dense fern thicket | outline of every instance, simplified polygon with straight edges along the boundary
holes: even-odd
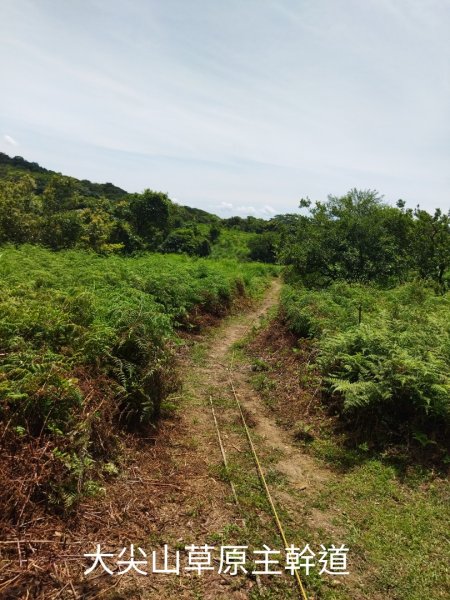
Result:
[[[19,248],[3,247],[0,251],[0,417],[10,443],[21,437],[23,447],[37,439],[49,444],[51,461],[59,465],[61,474],[58,486],[52,485],[52,494],[86,491],[92,481],[88,473],[93,470],[97,458],[110,459],[114,435],[102,436],[100,429],[106,425],[136,427],[154,422],[160,411],[162,402],[175,387],[173,372],[173,349],[177,343],[176,329],[192,327],[195,313],[225,314],[236,296],[259,294],[271,273],[271,267],[253,263],[238,264],[232,260],[192,259],[186,256],[151,254],[130,258],[116,256],[102,257],[93,253],[71,250],[55,253],[40,247],[24,245]]]
[[[439,295],[422,283],[414,282],[386,290],[365,285],[337,283],[319,291],[287,285],[282,296],[282,307],[286,321],[294,333],[303,338],[311,338],[317,350],[317,365],[321,372],[328,402],[342,414],[353,429],[380,441],[410,438],[423,445],[436,444],[436,436],[449,431],[450,421],[450,293]]]
[[[419,208],[409,210],[401,199],[392,207],[376,191],[352,189],[343,197],[331,196],[324,202],[301,201],[299,214],[278,215],[267,221],[253,217],[222,219],[205,211],[174,204],[166,194],[149,190],[133,195],[110,183],[98,184],[58,174],[18,157],[12,158],[0,153],[0,245],[14,244],[19,250],[4,245],[0,261],[1,320],[0,327],[0,391],[5,399],[3,416],[19,432],[64,432],[86,397],[73,371],[97,368],[107,379],[104,384],[118,386],[106,395],[117,398],[117,411],[123,422],[136,423],[154,418],[171,383],[166,377],[174,327],[187,326],[194,311],[222,312],[237,291],[251,293],[271,269],[251,262],[282,263],[289,286],[283,295],[283,309],[290,326],[300,336],[312,338],[319,349],[318,362],[327,392],[338,401],[340,411],[359,425],[400,435],[402,430],[427,443],[434,431],[448,423],[449,361],[450,215],[438,209],[432,215]],[[208,261],[188,257],[210,257]]]

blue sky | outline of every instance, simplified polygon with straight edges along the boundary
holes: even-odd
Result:
[[[21,156],[64,173],[101,182],[111,181],[133,192],[149,187],[167,192],[176,201],[227,216],[233,214],[265,216],[296,211],[300,197],[324,200],[328,194],[343,194],[352,187],[378,189],[390,203],[402,197],[409,206],[450,209],[450,0],[157,0],[2,0],[0,11],[0,151]]]

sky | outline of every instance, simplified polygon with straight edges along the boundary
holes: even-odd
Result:
[[[342,195],[352,188],[376,189],[392,204],[402,197],[410,207],[450,209],[450,0],[226,0],[0,0],[0,152],[20,156],[65,174],[98,182],[110,181],[133,193],[148,188],[167,192],[174,201],[226,216],[249,214],[266,218],[276,214],[297,211],[300,198],[324,201],[329,194]]]

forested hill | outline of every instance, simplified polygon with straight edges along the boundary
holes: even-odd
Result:
[[[44,168],[37,163],[28,161],[20,156],[11,157],[5,154],[0,152],[0,178],[18,179],[25,174],[31,175],[36,183],[36,194],[42,194],[49,183],[54,176],[65,177],[60,173]],[[110,200],[120,200],[129,195],[127,191],[117,186],[110,182],[104,183],[95,183],[85,179],[81,180],[73,177],[68,177],[76,190],[81,196],[95,198],[106,198]],[[219,217],[201,209],[181,205],[180,210],[199,222],[208,223],[218,222]]]
[[[29,162],[20,156],[10,157],[4,153],[0,153],[0,178],[17,178],[27,173],[33,176],[36,183],[36,192],[41,194],[53,176],[62,174],[46,169],[35,162]],[[88,180],[79,180],[71,177],[80,195],[89,196],[98,198],[103,197],[113,200],[118,200],[127,195],[126,191],[111,183],[107,183],[101,184],[97,183],[93,183]]]
[[[65,177],[71,181],[74,189],[83,197],[96,198],[104,198],[119,201],[130,195],[127,191],[117,186],[110,182],[104,183],[95,183],[85,179],[81,180],[74,177],[67,177],[58,172],[47,169],[34,162],[27,161],[23,157],[19,156],[12,157],[0,152],[0,178],[16,180],[25,174],[28,174],[32,176],[36,184],[35,190],[37,194],[42,194],[53,177]],[[221,219],[217,216],[200,209],[187,206],[180,206],[179,209],[185,216],[202,223],[214,223]]]
[[[211,255],[275,262],[274,244],[272,237],[257,239],[271,227],[268,221],[250,216],[245,218],[237,216],[224,219],[201,209],[176,204],[164,193],[147,189],[142,193],[130,193],[110,182],[101,184],[64,175],[47,169],[34,162],[30,162],[19,156],[12,157],[0,152],[0,243],[29,243],[43,245],[53,249],[84,248],[103,254],[116,253],[128,254],[143,250],[204,256]]]
[[[198,224],[209,225],[209,229],[220,222],[220,218],[203,210],[174,204],[165,193],[147,190],[142,194],[131,194],[110,182],[101,184],[66,176],[44,168],[19,156],[13,158],[0,152],[0,206],[4,215],[0,218],[0,242],[25,243],[38,243],[56,249],[76,247],[89,248],[101,253],[116,251],[128,253],[140,250],[153,250],[180,251],[190,254],[206,255],[210,253],[210,244],[218,233],[204,227],[200,231]],[[167,240],[166,247],[161,246]]]

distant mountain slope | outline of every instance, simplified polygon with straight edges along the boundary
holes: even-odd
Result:
[[[53,175],[60,174],[45,168],[34,162],[30,162],[19,156],[12,157],[0,152],[0,177],[12,177],[26,173],[31,174],[37,183],[37,192],[41,193]],[[83,195],[93,197],[105,197],[111,200],[117,200],[127,195],[127,192],[119,187],[109,182],[103,184],[93,183],[88,180],[80,180],[70,177],[77,182],[77,190]]]
[[[0,152],[0,178],[5,178],[14,179],[26,173],[31,174],[37,184],[36,193],[41,194],[52,177],[61,174],[43,167],[37,163],[28,161],[20,156],[11,157],[6,154]],[[105,183],[94,183],[88,180],[80,180],[74,177],[69,177],[75,184],[76,190],[83,196],[93,198],[105,198],[115,201],[122,199],[130,194],[127,191],[109,182]],[[183,221],[210,224],[217,223],[221,221],[220,217],[201,209],[187,206],[179,206]]]

